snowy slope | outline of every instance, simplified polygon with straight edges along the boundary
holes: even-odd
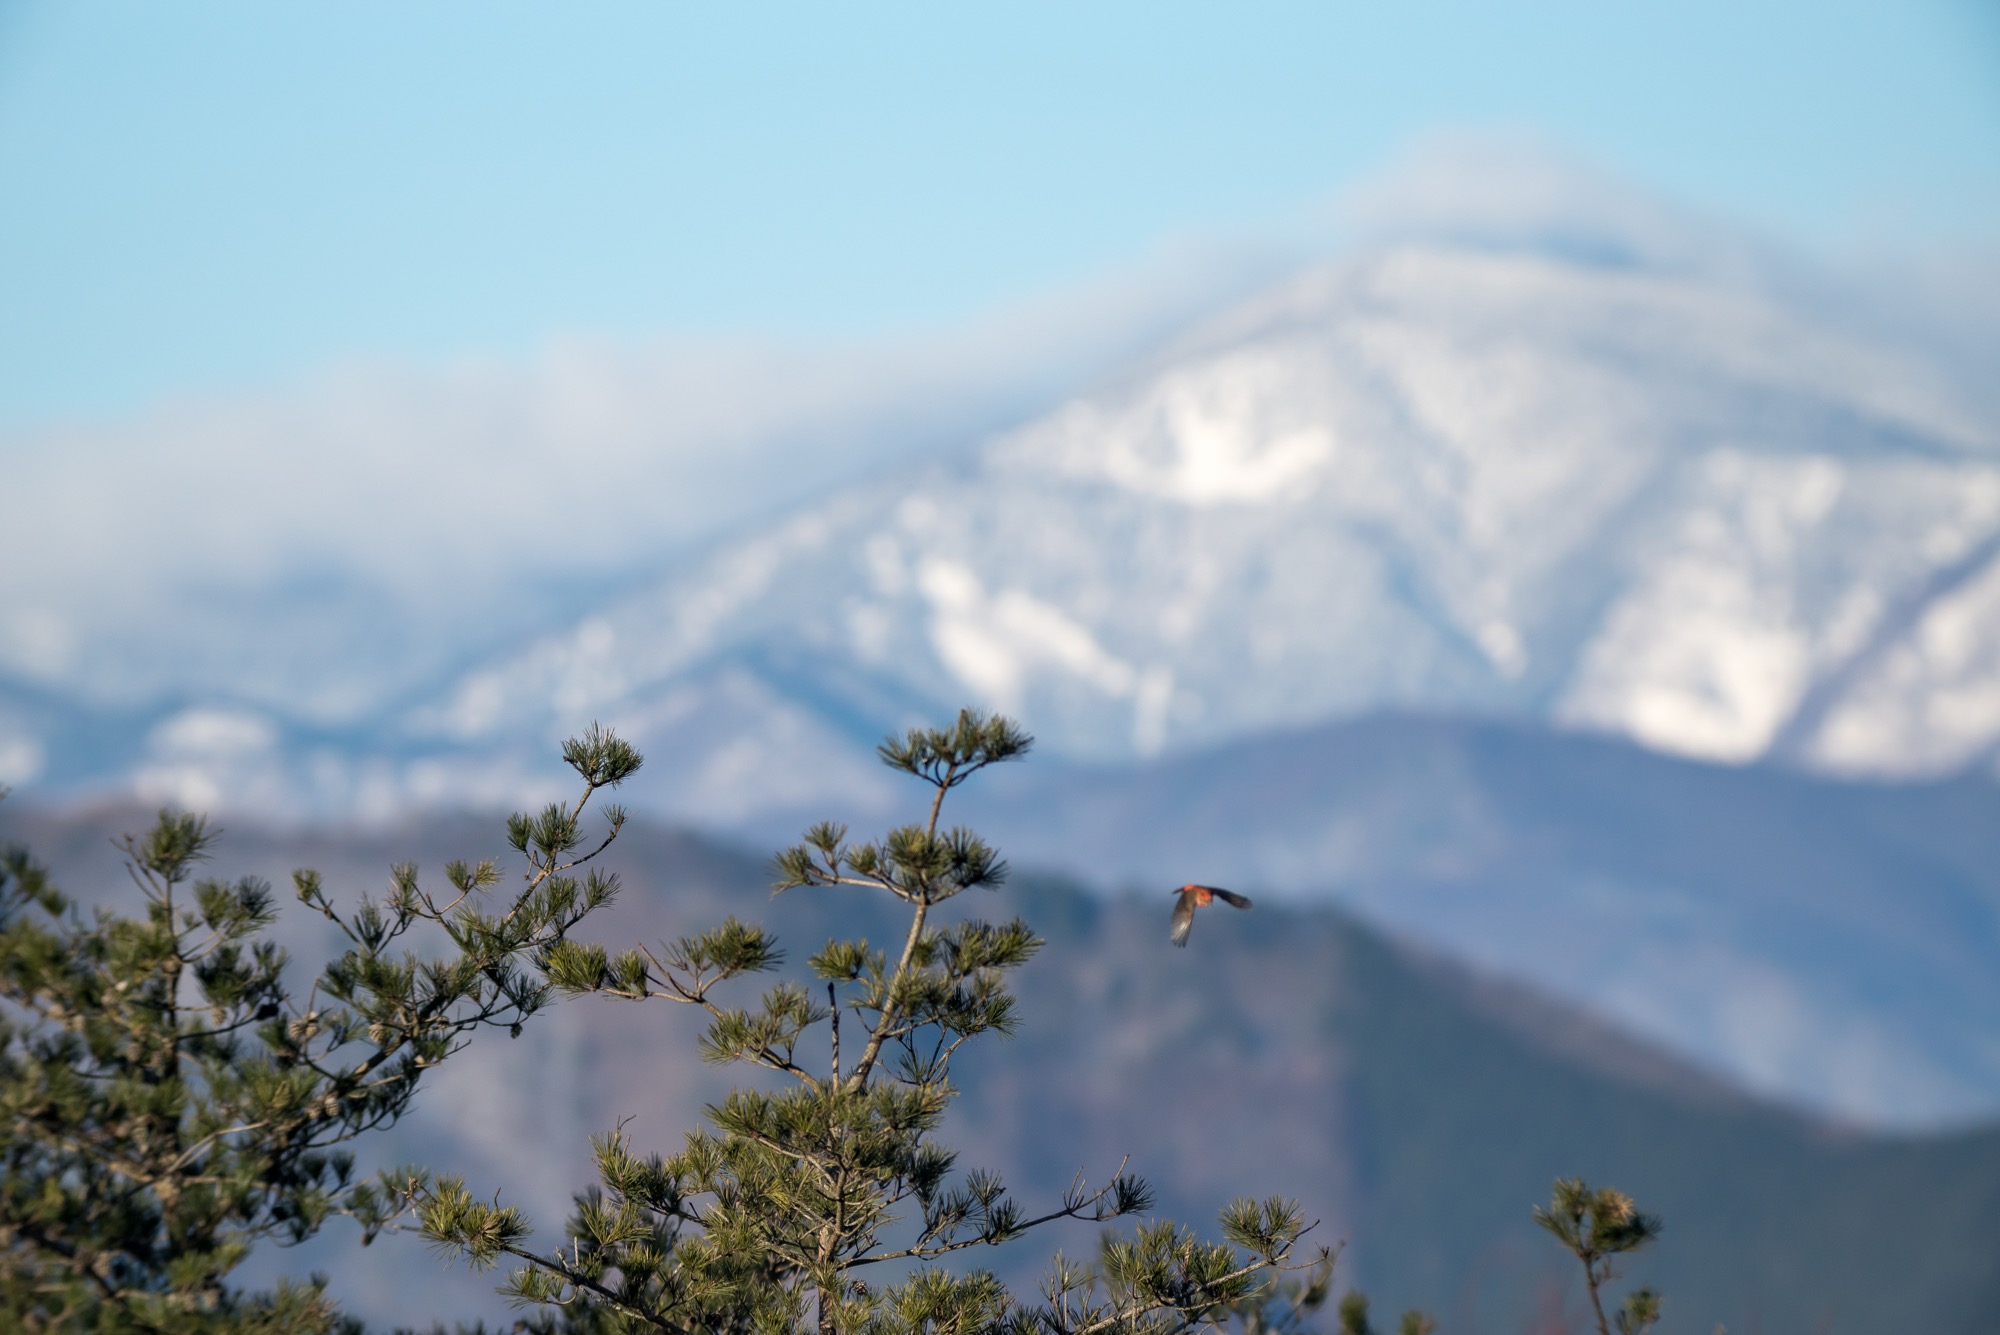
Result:
[[[438,806],[491,808],[564,793],[555,742],[597,719],[645,748],[649,767],[623,796],[638,809],[763,833],[803,815],[872,820],[895,809],[897,786],[871,754],[880,733],[980,703],[1020,715],[1053,762],[1021,772],[1034,781],[1074,766],[1132,767],[1102,821],[1082,796],[1008,832],[1035,861],[1167,876],[1168,863],[1112,858],[1090,835],[1214,860],[1200,876],[1254,875],[1273,891],[1337,895],[1397,931],[1588,1003],[1757,1089],[1864,1120],[1919,1126],[2000,1107],[1994,914],[1983,880],[1921,860],[1859,854],[1838,905],[1757,858],[1761,827],[1737,831],[1738,861],[1605,860],[1568,832],[1546,845],[1551,809],[1496,826],[1452,819],[1453,787],[1420,774],[1348,809],[1308,769],[1284,792],[1197,782],[1210,755],[1373,715],[1497,719],[1522,732],[1597,733],[1702,762],[1904,782],[1988,768],[2000,727],[2000,449],[1993,417],[1932,361],[1737,279],[1439,243],[1404,246],[1300,276],[1189,335],[1130,376],[997,437],[817,498],[355,728],[311,723],[250,701],[188,697],[103,727],[0,684],[0,763],[47,756],[46,776],[81,792],[111,773],[142,798],[257,816],[393,819]],[[1709,823],[1738,809],[1722,769],[1706,764],[1623,800],[1660,806],[1643,827],[1623,817],[1634,856],[1708,838]],[[1326,861],[1366,820],[1420,832],[1365,866]],[[1853,803],[1808,784],[1785,837],[1802,849]],[[1291,815],[1186,843],[1253,791],[1252,811]],[[1476,805],[1541,773],[1538,760],[1472,786]],[[1987,820],[1980,800],[1955,801],[1941,839]]]
[[[1981,761],[2000,733],[2000,471],[1993,428],[1920,360],[1734,286],[1530,254],[1431,246],[1397,249],[1299,278],[1201,331],[1146,371],[939,466],[836,493],[515,654],[470,673],[410,720],[417,736],[492,759],[598,716],[675,751],[685,779],[670,804],[723,819],[766,801],[767,760],[804,745],[796,783],[839,791],[860,780],[840,759],[879,728],[975,702],[1021,714],[1051,751],[1085,761],[1132,759],[1384,709],[1508,716],[1627,736],[1663,751],[1739,763],[1769,757],[1850,775],[1929,776]]]

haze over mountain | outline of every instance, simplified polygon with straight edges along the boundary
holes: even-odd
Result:
[[[1190,879],[1253,890],[1261,900],[1331,901],[1380,929],[1500,976],[1524,978],[1761,1096],[1859,1124],[1927,1129],[2000,1114],[2000,791],[1986,778],[1883,785],[1666,757],[1620,740],[1551,732],[1519,723],[1377,717],[1286,732],[1133,768],[1020,766],[995,778],[978,820],[1022,865],[1076,868],[1101,890],[1172,887]]]
[[[1382,1314],[1423,1305],[1455,1332],[1539,1330],[1552,1310],[1581,1315],[1576,1267],[1527,1217],[1559,1173],[1622,1187],[1667,1221],[1663,1238],[1624,1267],[1629,1279],[1662,1289],[1674,1330],[1831,1330],[1853,1335],[1984,1335],[1996,1296],[1990,1240],[2000,1223],[2000,1134],[1989,1126],[1935,1137],[1883,1136],[1835,1128],[1750,1099],[1571,1008],[1385,940],[1330,906],[1273,905],[1199,920],[1187,951],[1167,944],[1167,896],[1094,896],[1065,881],[1027,875],[946,905],[940,916],[1024,917],[1050,944],[1019,974],[1020,1032],[971,1045],[954,1069],[966,1092],[939,1133],[965,1166],[998,1169],[1029,1211],[1059,1196],[1079,1169],[1098,1180],[1125,1157],[1158,1188],[1160,1213],[1211,1232],[1215,1208],[1236,1192],[1299,1198],[1329,1244],[1345,1241],[1341,1280],[1368,1288]],[[543,1247],[559,1238],[571,1194],[589,1181],[588,1139],[623,1121],[640,1151],[669,1151],[723,1092],[755,1075],[698,1059],[703,1016],[688,1007],[588,999],[555,1003],[514,1039],[487,1033],[447,1064],[391,1138],[363,1145],[363,1170],[413,1161],[464,1173],[472,1190],[527,1209]],[[795,891],[773,900],[763,856],[639,822],[607,854],[627,889],[579,934],[618,948],[697,932],[731,914],[770,926],[799,974],[806,954],[834,933],[898,940],[903,920],[852,891]],[[439,1260],[414,1237],[385,1236],[363,1252],[348,1221],[336,1220],[305,1250],[270,1249],[254,1262],[260,1275],[325,1270],[344,1304],[380,1324],[512,1318],[492,1289],[500,1277]],[[427,884],[445,859],[506,854],[499,822],[458,818],[371,832],[229,830],[215,852],[214,873],[284,879],[295,865],[315,866],[342,902],[384,886],[390,863],[415,859]],[[66,890],[87,901],[130,900],[107,834],[144,825],[143,810],[59,819],[0,805],[0,836],[27,839]],[[1031,1287],[1052,1250],[1088,1254],[1096,1230],[1079,1224],[970,1257]],[[297,961],[318,960],[338,939],[281,891],[280,931]],[[954,798],[958,817],[986,830],[992,810],[978,783]],[[725,1000],[746,1005],[758,984],[749,979]]]
[[[50,557],[0,582],[0,778],[72,792],[129,784],[296,815],[379,811],[449,790],[440,773],[477,776],[469,801],[527,782],[547,742],[593,711],[675,746],[686,782],[659,802],[686,817],[725,819],[767,801],[748,750],[813,738],[833,768],[885,726],[973,701],[1022,712],[1053,753],[1096,762],[1187,751],[1236,737],[1389,709],[1513,717],[1626,736],[1673,753],[1881,776],[1934,775],[1981,763],[2000,727],[1992,637],[2000,395],[1978,369],[1993,346],[1990,310],[1969,278],[1957,306],[1882,296],[1883,277],[1840,273],[1547,160],[1484,151],[1405,170],[1349,198],[1362,248],[1217,309],[1272,265],[1272,252],[1190,251],[959,337],[813,356],[772,348],[561,349],[529,373],[470,367],[444,380],[356,372],[287,399],[176,411],[27,455],[24,531]],[[149,480],[101,503],[83,503],[95,477],[137,466]]]
[[[2000,1110],[1999,890],[1975,859],[1871,835],[1869,785],[1906,784],[1914,823],[1948,849],[1981,851],[2000,710],[2000,402],[1951,341],[1916,337],[1809,272],[1660,212],[1622,205],[1565,228],[1412,226],[1349,258],[1298,273],[1190,326],[1136,366],[1003,432],[895,460],[844,486],[811,471],[773,484],[797,503],[640,574],[563,610],[531,586],[508,612],[520,646],[471,664],[353,668],[347,705],[169,672],[148,692],[107,693],[55,672],[0,685],[0,758],[47,797],[117,793],[270,819],[391,819],[434,807],[501,807],[555,792],[554,740],[598,718],[653,756],[640,809],[759,835],[802,816],[879,817],[893,789],[871,752],[881,733],[976,704],[1015,713],[1039,737],[1044,798],[1019,797],[1016,844],[1038,861],[1123,878],[1254,880],[1258,893],[1340,898],[1384,926],[1590,1004],[1753,1090],[1865,1123],[1926,1127]],[[382,649],[356,629],[276,590],[265,629],[285,656],[362,664]],[[633,495],[602,500],[608,523],[630,522]]]
[[[769,337],[557,338],[532,361],[469,360],[441,368],[362,362],[331,367],[303,383],[166,401],[129,418],[71,423],[0,435],[18,511],[7,532],[18,559],[0,564],[0,697],[49,689],[138,734],[180,705],[227,703],[312,728],[363,729],[472,664],[553,628],[659,568],[788,506],[951,441],[968,442],[1041,409],[1150,347],[1168,329],[1267,278],[1282,257],[1257,246],[1192,245],[1164,250],[1083,287],[1021,301],[959,327],[845,340]],[[48,731],[0,718],[0,781],[51,781],[103,772],[104,755],[30,749]]]
[[[806,737],[832,756],[852,737],[967,698],[1025,716],[1056,754],[1090,761],[1141,757],[1384,709],[1513,717],[1624,735],[1661,750],[1738,762],[1774,757],[1833,773],[1935,775],[1983,761],[1999,731],[2000,465],[1992,426],[1970,395],[1901,350],[1832,331],[1777,302],[1683,277],[1553,256],[1431,246],[1402,247],[1300,277],[1199,331],[1162,363],[949,462],[836,493],[461,680],[409,720],[417,735],[474,751],[488,773],[529,721],[610,716],[680,756],[682,810],[724,819],[768,799],[768,763]],[[826,792],[851,781],[829,765]]]

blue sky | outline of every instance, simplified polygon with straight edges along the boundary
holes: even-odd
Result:
[[[128,415],[160,400],[289,382],[345,361],[439,366],[470,356],[529,358],[554,338],[765,333],[840,338],[948,326],[1121,269],[1193,236],[1313,244],[1328,234],[1328,202],[1433,135],[1492,129],[1534,137],[1662,195],[1821,249],[1948,247],[2000,235],[2000,21],[1985,0],[1888,0],[1335,4],[671,5],[108,3],[0,6],[0,430]]]

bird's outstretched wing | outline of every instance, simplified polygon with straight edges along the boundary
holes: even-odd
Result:
[[[1185,947],[1193,924],[1196,907],[1196,895],[1191,891],[1181,891],[1179,895],[1170,921],[1170,939],[1175,946]]]
[[[1236,908],[1246,910],[1253,906],[1253,901],[1248,897],[1228,890],[1212,887],[1208,887],[1215,897]]]

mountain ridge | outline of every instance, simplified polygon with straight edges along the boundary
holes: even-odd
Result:
[[[1104,815],[1123,851],[1173,845],[1221,862],[1213,872],[1144,864],[1146,876],[1255,874],[1285,893],[1333,895],[1377,922],[1496,971],[1527,977],[1771,1093],[1894,1125],[1978,1115],[2000,1098],[1993,944],[1986,873],[1832,832],[1875,883],[1815,852],[1812,825],[1856,812],[1851,790],[1763,778],[1772,768],[1907,784],[1921,806],[1947,775],[1983,776],[2000,737],[2000,454],[1979,397],[1931,359],[1745,279],[1438,241],[1388,246],[1277,285],[1119,378],[1002,434],[841,489],[578,611],[565,627],[482,663],[363,727],[323,727],[233,700],[177,700],[113,737],[87,714],[0,705],[0,727],[48,730],[0,745],[0,756],[47,755],[59,796],[120,788],[143,799],[294,822],[339,814],[384,824],[411,810],[503,808],[552,799],[566,788],[553,743],[596,719],[655,756],[641,810],[737,831],[820,808],[873,820],[895,801],[871,748],[882,733],[949,718],[964,703],[1015,712],[1063,766],[1130,767],[1125,805]],[[1306,763],[1299,783],[1347,774],[1339,812],[1305,812],[1244,768],[1236,786],[1292,822],[1281,827],[1179,764],[1227,766],[1238,742],[1275,765],[1289,731],[1320,747],[1334,727],[1389,715],[1492,722],[1559,740],[1504,758],[1504,730],[1458,748],[1412,723],[1400,735],[1436,772],[1386,746],[1371,751],[1399,805],[1372,804],[1345,762]],[[1637,861],[1531,801],[1544,763],[1569,777],[1566,799],[1633,836]],[[1793,869],[1752,859],[1750,809],[1840,903],[1775,888]],[[1608,759],[1592,781],[1593,736],[1707,762],[1695,771]],[[1980,803],[1949,796],[1931,835],[1963,843]],[[1598,790],[1629,781],[1680,807],[1648,818]],[[1703,863],[1674,849],[1725,827],[1742,857]],[[1610,950],[1627,964],[1615,987],[1564,970]],[[1097,837],[1052,807],[1042,827],[1069,831],[1059,866]],[[1333,873],[1351,848],[1393,849],[1361,880]],[[1213,829],[1219,811],[1269,836],[1261,845]],[[1553,944],[1582,933],[1594,948],[1567,955]]]
[[[366,724],[331,727],[259,702],[193,694],[126,713],[151,718],[129,747],[74,745],[75,724],[12,708],[0,722],[17,781],[40,755],[67,791],[124,783],[158,795],[197,772],[212,798],[316,818],[474,787],[476,802],[546,787],[545,745],[596,715],[685,756],[693,779],[662,798],[661,815],[729,821],[760,802],[747,756],[808,744],[840,793],[875,735],[971,701],[1028,716],[1052,752],[1088,762],[1199,750],[1237,737],[1388,710],[1509,716],[1726,762],[1772,759],[1822,772],[1922,779],[1992,764],[2000,733],[2000,438],[1989,404],[1939,355],[1895,344],[1801,299],[1799,286],[1634,257],[1614,264],[1529,247],[1438,240],[1391,244],[1303,272],[1162,342],[1164,350],[1018,427],[836,489],[595,602],[549,633],[416,692]],[[182,714],[233,717],[235,747],[194,745]]]
[[[1621,739],[1555,734],[1515,721],[1379,716],[1266,736],[1138,767],[1050,767],[995,776],[980,822],[1025,865],[1085,866],[1099,891],[1204,879],[1295,902],[1331,901],[1371,925],[1490,973],[1524,980],[1764,1094],[1870,1125],[1934,1126],[1986,1116],[2000,1103],[2000,829],[2000,788],[1984,777],[1893,785],[1661,756]],[[856,802],[829,808],[845,819],[862,818]]]
[[[1080,1165],[1096,1180],[1125,1157],[1159,1189],[1159,1212],[1204,1229],[1228,1195],[1272,1192],[1300,1199],[1328,1243],[1346,1242],[1341,1282],[1363,1284],[1383,1311],[1425,1306],[1455,1331],[1508,1330],[1579,1303],[1573,1262],[1535,1229],[1527,1213],[1558,1173],[1623,1188],[1668,1220],[1664,1237],[1626,1267],[1629,1278],[1664,1290],[1676,1328],[1796,1329],[1827,1320],[1851,1335],[1979,1335],[1997,1295],[1986,1241],[2000,1225],[2000,1133],[1990,1125],[1931,1136],[1884,1136],[1836,1126],[1711,1086],[1673,1061],[1571,1015],[1612,1047],[1591,1054],[1518,1013],[1494,1015],[1477,980],[1442,981],[1450,963],[1423,959],[1328,906],[1269,904],[1201,924],[1187,952],[1166,942],[1166,895],[1098,897],[1062,879],[1024,873],[997,891],[963,896],[940,914],[1024,918],[1049,943],[1020,974],[1018,1036],[970,1048],[958,1066],[964,1092],[941,1132],[966,1162],[999,1170],[1025,1205],[1058,1197]],[[690,1008],[578,998],[533,1018],[518,1041],[489,1036],[446,1065],[409,1120],[359,1167],[416,1161],[466,1175],[469,1188],[526,1208],[543,1238],[557,1235],[569,1193],[588,1182],[588,1137],[623,1121],[640,1150],[668,1149],[741,1074],[701,1063],[695,1045],[704,1018]],[[730,914],[764,923],[795,952],[836,933],[898,940],[903,924],[887,907],[839,891],[769,894],[769,867],[742,848],[635,822],[608,855],[627,888],[586,933],[613,946],[696,931]],[[275,1249],[257,1262],[271,1272],[325,1269],[349,1307],[383,1324],[503,1316],[492,1276],[441,1265],[411,1238],[391,1235],[362,1251],[338,1220],[307,1250]],[[416,820],[399,832],[229,830],[216,852],[217,873],[278,875],[303,862],[342,900],[385,883],[389,864],[414,859],[425,876],[444,860],[502,851],[498,822]],[[0,814],[8,838],[27,838],[67,891],[86,903],[127,898],[103,818],[77,822],[9,805]],[[974,1260],[1035,1271],[1054,1247],[1087,1253],[1092,1230],[1078,1228]],[[279,930],[301,960],[338,941],[314,916],[288,910]],[[1543,1018],[1569,1009],[1543,999]]]
[[[1075,759],[1131,758],[1382,709],[1501,713],[1628,736],[1660,749],[1736,762],[1774,754],[1828,772],[1928,777],[1981,763],[2000,731],[1999,565],[2000,477],[1992,432],[1911,366],[1734,296],[1569,270],[1540,259],[1395,250],[1313,279],[1347,303],[1280,316],[1244,315],[1187,353],[944,463],[840,493],[523,653],[466,676],[413,724],[441,740],[478,745],[501,719],[634,711],[736,665],[755,677],[759,653],[783,645],[867,686],[844,700],[879,729],[965,696],[1034,718],[1048,745]],[[1621,325],[1625,345],[1653,338],[1652,357],[1592,341]]]

